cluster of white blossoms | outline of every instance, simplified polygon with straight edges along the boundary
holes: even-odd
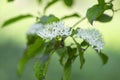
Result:
[[[44,25],[40,23],[34,25],[29,29],[28,33],[31,34],[36,34],[42,38],[44,39],[48,39],[52,40],[54,38],[58,36],[67,36],[71,35],[72,31],[71,33],[71,28],[66,26],[65,26],[64,22],[58,21],[60,22],[54,22],[50,24]]]
[[[65,26],[64,22],[60,21],[58,22],[52,22],[54,23],[44,25],[40,23],[37,23],[31,26],[27,33],[28,34],[35,34],[39,36],[44,39],[47,39],[52,40],[54,38],[59,37],[66,36],[66,37],[71,35],[72,33],[71,28],[66,26]],[[104,43],[102,37],[102,36],[99,31],[93,28],[91,29],[83,29],[79,28],[78,30],[77,28],[77,37],[82,38],[82,39],[87,41],[92,47],[99,51],[103,49]]]
[[[81,29],[81,28],[77,30],[77,34],[76,35],[84,40],[85,40],[93,47],[100,52],[103,48],[104,44],[101,33],[97,30],[93,28],[91,29]]]

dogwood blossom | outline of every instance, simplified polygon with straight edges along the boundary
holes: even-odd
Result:
[[[100,52],[101,49],[102,51],[104,44],[102,37],[102,36],[99,31],[93,28],[91,29],[81,29],[81,28],[77,30],[77,34],[76,35],[84,40],[85,40],[93,47]]]
[[[48,39],[52,40],[54,38],[58,36],[62,36],[60,37],[64,36],[68,36],[71,35],[71,28],[66,26],[65,26],[64,22],[60,21],[58,22],[52,22],[54,23],[44,25],[40,23],[35,24],[31,26],[27,33],[28,34],[35,34],[39,36],[44,39]]]

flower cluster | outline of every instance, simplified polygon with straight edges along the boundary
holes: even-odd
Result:
[[[27,33],[28,34],[35,34],[39,36],[44,39],[47,39],[52,40],[54,38],[59,37],[66,36],[66,37],[71,35],[72,33],[72,32],[70,27],[66,27],[64,23],[65,22],[58,21],[60,22],[52,22],[54,23],[44,25],[40,23],[37,23],[31,26]],[[74,34],[78,36],[76,37],[82,38],[82,39],[87,41],[92,47],[99,51],[102,49],[103,49],[104,43],[102,37],[102,36],[99,31],[93,28],[91,29],[83,29],[79,28],[78,30],[77,28],[77,34]]]
[[[77,30],[77,36],[83,39],[84,40],[85,40],[93,47],[97,50],[100,51],[102,48],[103,50],[104,43],[102,37],[102,36],[98,30],[94,29],[81,29],[81,28]]]
[[[62,37],[63,36],[67,36],[71,35],[71,28],[70,27],[66,27],[64,23],[65,22],[60,22],[62,21],[58,22],[54,22],[50,24],[44,25],[40,23],[38,24],[33,25],[28,32],[32,34],[34,34],[34,33],[41,37],[41,38],[46,39],[50,39],[51,40],[56,37],[61,36]]]

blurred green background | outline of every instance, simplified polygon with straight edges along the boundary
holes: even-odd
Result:
[[[90,25],[87,20],[84,21],[78,26],[83,27],[94,27],[100,30],[103,35],[105,43],[105,48],[104,46],[103,52],[109,57],[109,61],[106,65],[102,65],[102,63],[98,55],[90,48],[87,50],[85,54],[86,62],[82,70],[79,69],[80,64],[79,59],[76,59],[75,63],[73,64],[72,71],[72,77],[71,75],[72,80],[120,80],[120,11],[119,11],[117,12],[116,12],[112,21],[108,23],[103,23],[95,22],[93,26]],[[35,22],[35,18],[30,18],[15,23],[5,27],[6,28],[0,28],[0,80],[37,80],[34,75],[33,68],[33,61],[35,60],[30,60],[26,66],[23,74],[20,78],[17,74],[17,65],[19,61],[22,56],[26,41],[26,32],[30,25],[31,25]],[[0,26],[2,25],[4,21],[8,19],[21,14],[25,14],[30,13],[37,16],[37,12],[42,10],[41,6],[44,7],[45,2],[43,5],[38,5],[37,0],[16,0],[13,2],[7,3],[7,0],[0,0]],[[53,6],[52,5],[48,11],[47,9],[47,14],[54,14],[59,17],[76,12],[80,14],[81,16],[85,16],[86,10],[94,4],[97,3],[97,0],[74,0],[76,1],[73,7],[71,8],[66,7],[61,1]],[[59,59],[57,55],[54,55],[50,64],[48,71],[46,80],[60,80],[63,73],[63,70],[59,63]],[[71,26],[79,19],[74,18],[65,21],[67,25]],[[119,0],[115,0],[114,3],[114,8],[116,9],[120,8],[120,2]]]

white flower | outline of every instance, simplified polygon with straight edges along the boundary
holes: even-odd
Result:
[[[28,36],[30,34],[38,34],[36,33],[43,29],[43,25],[39,23],[35,23],[37,24],[33,24],[32,27],[31,25],[28,31],[27,32]]]
[[[81,28],[76,31],[78,31],[76,35],[84,40],[86,40],[92,47],[96,47],[94,48],[99,51],[103,49],[104,43],[102,37],[102,36],[98,30],[91,28],[93,29],[81,29]]]
[[[65,22],[60,22],[62,21],[58,22],[54,22],[50,24],[44,25],[44,28],[41,30],[37,32],[37,35],[43,38],[44,39],[48,39],[52,40],[54,38],[58,36],[62,36],[60,37],[64,36],[68,36],[71,35],[71,31],[70,27],[66,27],[64,23]]]

